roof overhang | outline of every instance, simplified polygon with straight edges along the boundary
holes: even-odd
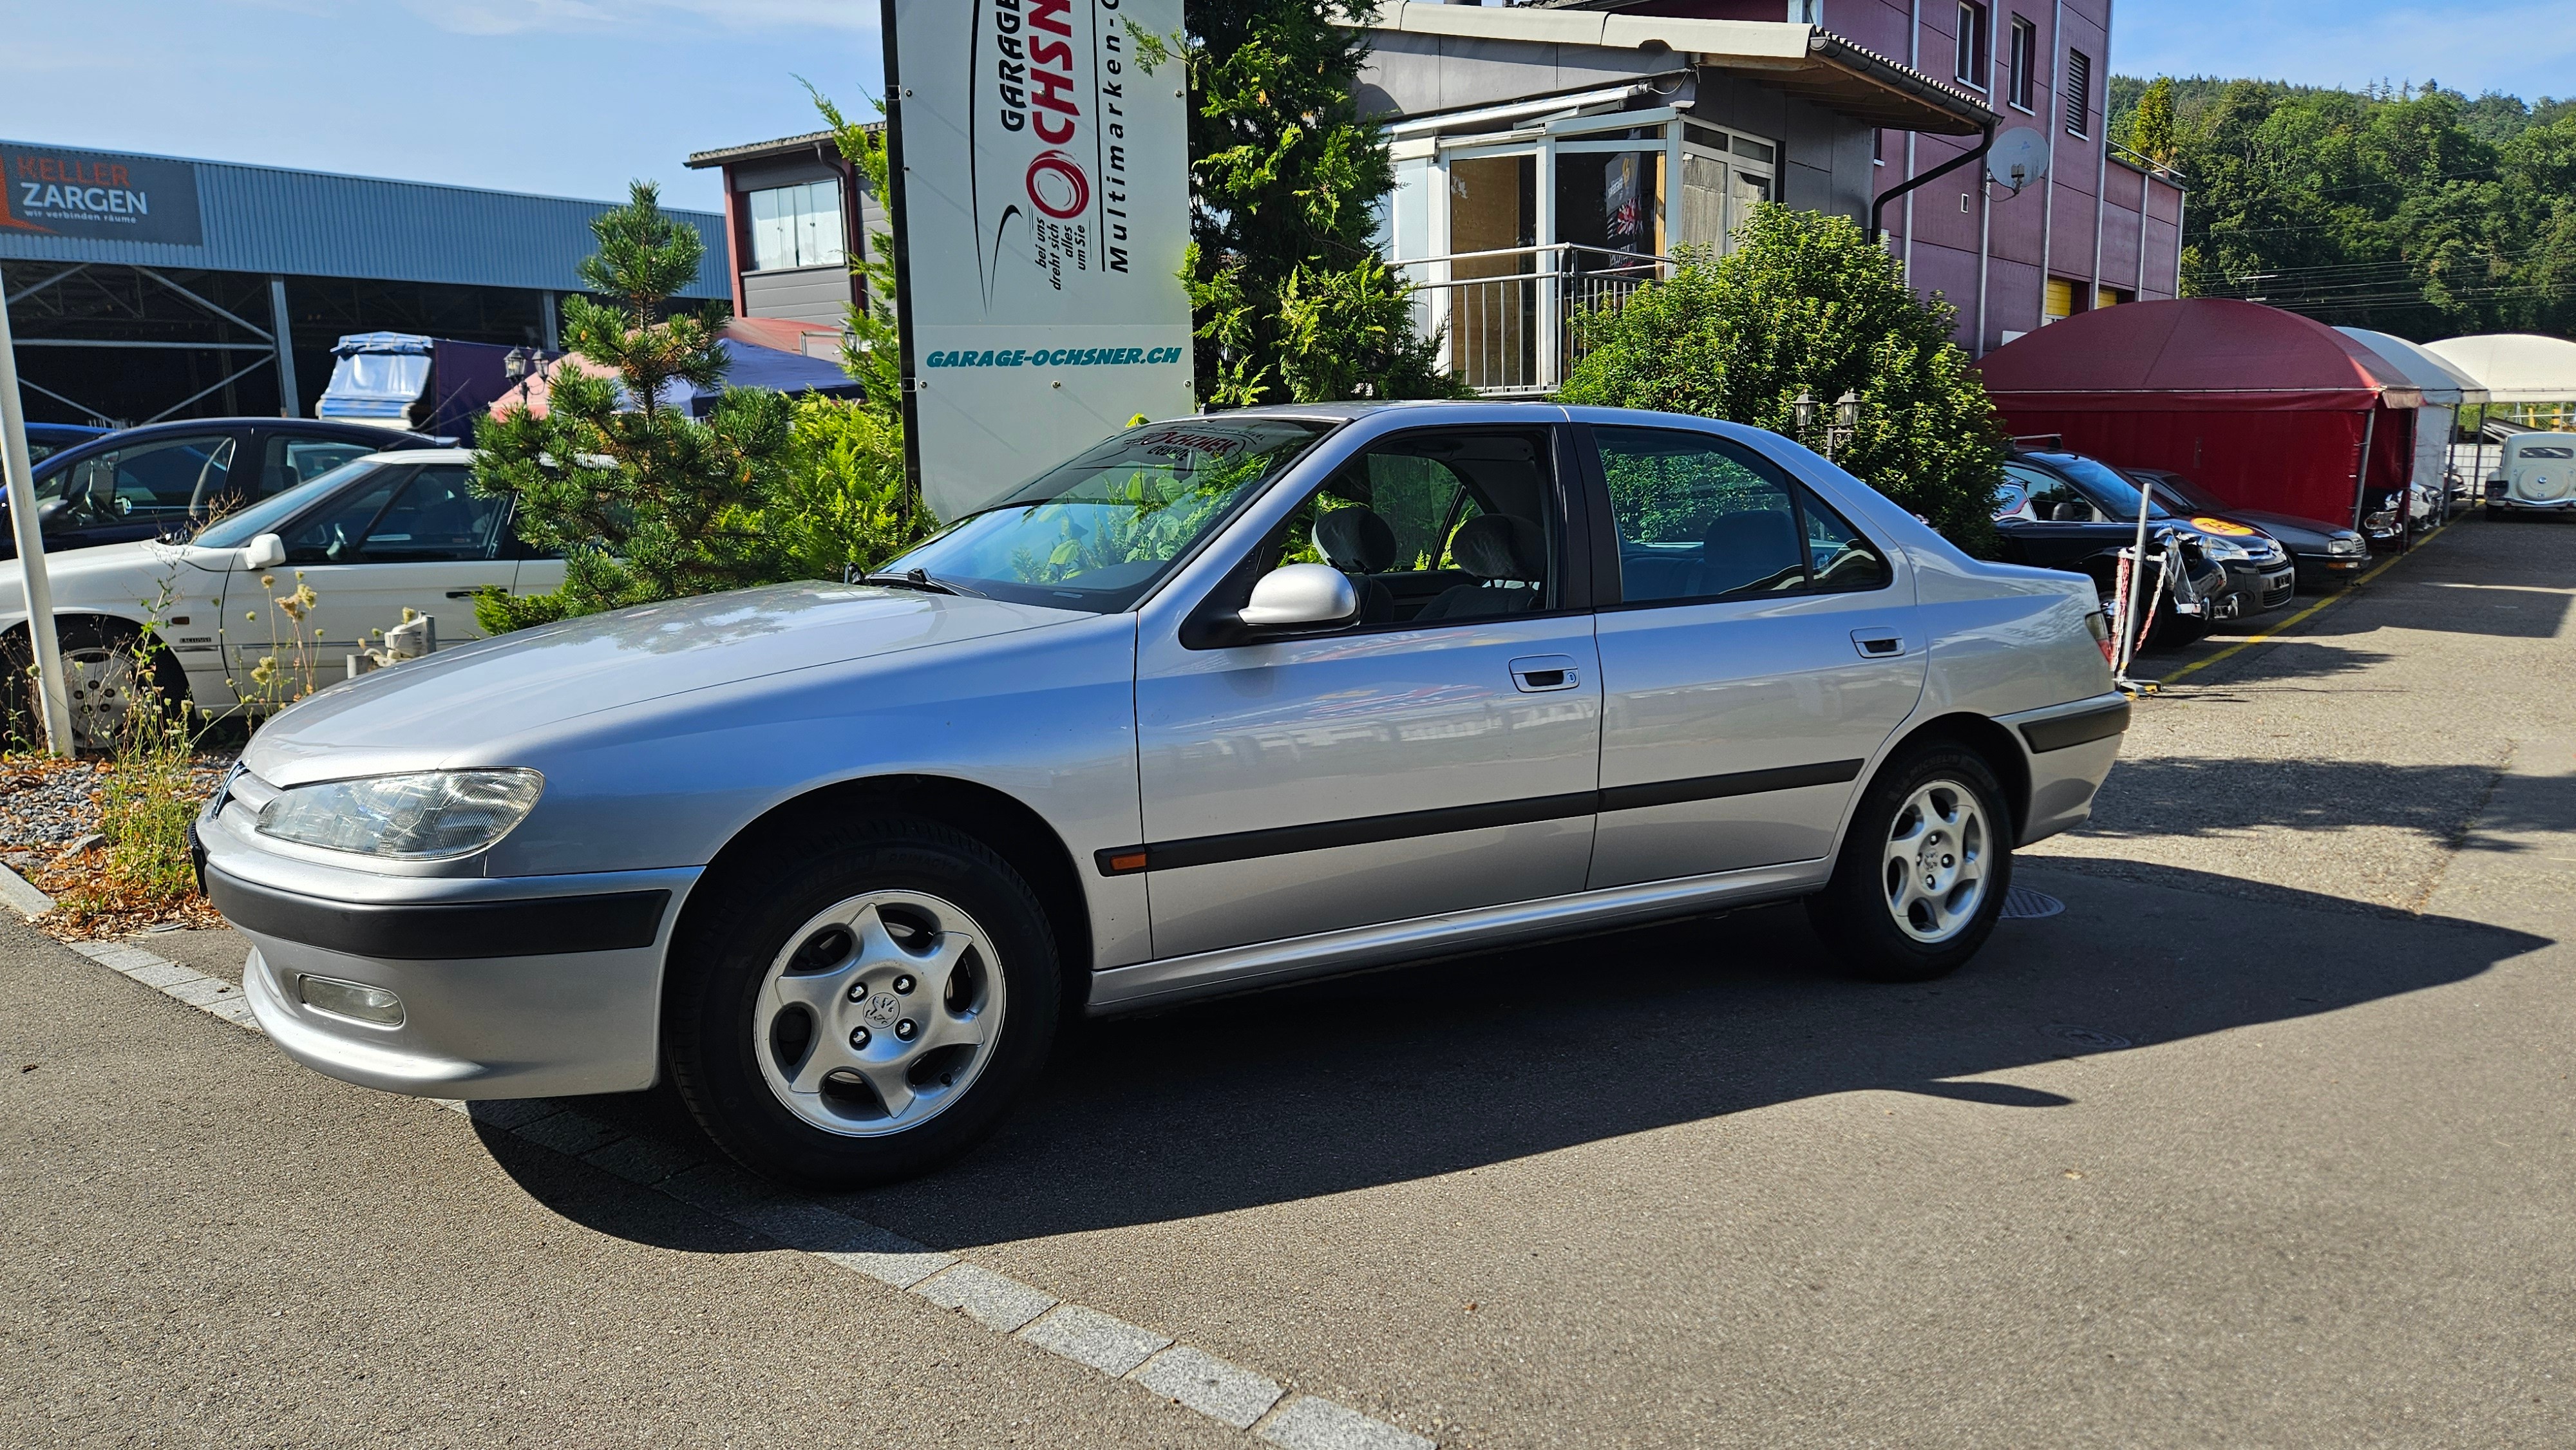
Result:
[[[831,160],[839,160],[835,132],[825,130],[792,137],[691,153],[684,163],[689,169],[705,169],[735,163],[818,155]],[[862,128],[872,132],[883,128],[883,122],[869,122]]]
[[[1740,74],[1789,95],[1874,127],[1953,135],[1977,134],[2000,121],[1986,103],[1821,28],[1793,23],[1631,15],[1564,9],[1454,5],[1401,0],[1385,6],[1368,28],[1385,32],[1563,45],[1681,56],[1701,68]]]

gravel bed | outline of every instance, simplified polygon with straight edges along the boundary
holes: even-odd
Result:
[[[109,769],[105,762],[89,760],[58,761],[43,757],[0,758],[0,853],[53,852],[97,832],[100,815],[99,795]],[[200,754],[193,769],[203,796],[211,797],[233,762],[234,752]]]

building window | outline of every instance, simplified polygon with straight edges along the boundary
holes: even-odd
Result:
[[[1823,0],[1788,0],[1787,15],[1790,23],[1820,27],[1824,25]]]
[[[838,181],[829,179],[748,193],[753,271],[844,264],[846,243]]]
[[[2070,49],[2067,53],[2064,117],[2064,124],[2068,132],[2081,138],[2089,135],[2088,127],[2090,106],[2090,58],[2083,52]]]
[[[1985,61],[1990,47],[1989,13],[1985,5],[1969,0],[1960,0],[1957,9],[1957,27],[1954,42],[1954,76],[1958,81],[1982,91],[1987,85]]]
[[[2034,110],[2035,91],[2036,27],[2030,20],[2016,15],[2011,22],[2008,55],[2008,96],[2011,104],[2027,113]]]

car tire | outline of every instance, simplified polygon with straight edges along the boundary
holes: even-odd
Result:
[[[71,709],[75,748],[83,751],[113,752],[135,706],[142,700],[147,668],[142,661],[143,631],[127,621],[92,615],[57,615],[57,640],[72,687]],[[22,624],[0,637],[0,728],[10,740],[34,743],[42,740],[43,728],[34,679],[35,651],[28,629]],[[185,669],[165,645],[149,651],[148,676],[165,718],[181,719],[190,696]]]
[[[1062,993],[1054,934],[1033,890],[1007,862],[981,842],[939,822],[883,816],[812,829],[761,846],[757,863],[705,884],[671,956],[664,1003],[663,1052],[674,1087],[708,1135],[739,1163],[771,1179],[818,1188],[852,1188],[911,1177],[960,1153],[991,1129],[1042,1068],[1055,1035]]]
[[[1885,764],[1861,795],[1828,885],[1805,902],[1811,925],[1850,972],[1867,980],[1920,983],[1957,970],[1981,948],[1999,918],[2010,883],[2015,825],[1993,771],[1978,753],[1959,744],[1935,743],[1904,750]]]

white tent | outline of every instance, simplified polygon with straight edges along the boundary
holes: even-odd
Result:
[[[2487,334],[2446,339],[2423,345],[2425,350],[2473,378],[2488,391],[2491,404],[2563,403],[2576,402],[2576,342],[2537,334]]]
[[[2337,328],[2376,354],[2422,391],[2424,402],[2416,413],[2413,482],[2441,494],[2459,407],[2488,404],[2491,394],[2475,377],[2423,345],[2380,332],[2352,327]]]

